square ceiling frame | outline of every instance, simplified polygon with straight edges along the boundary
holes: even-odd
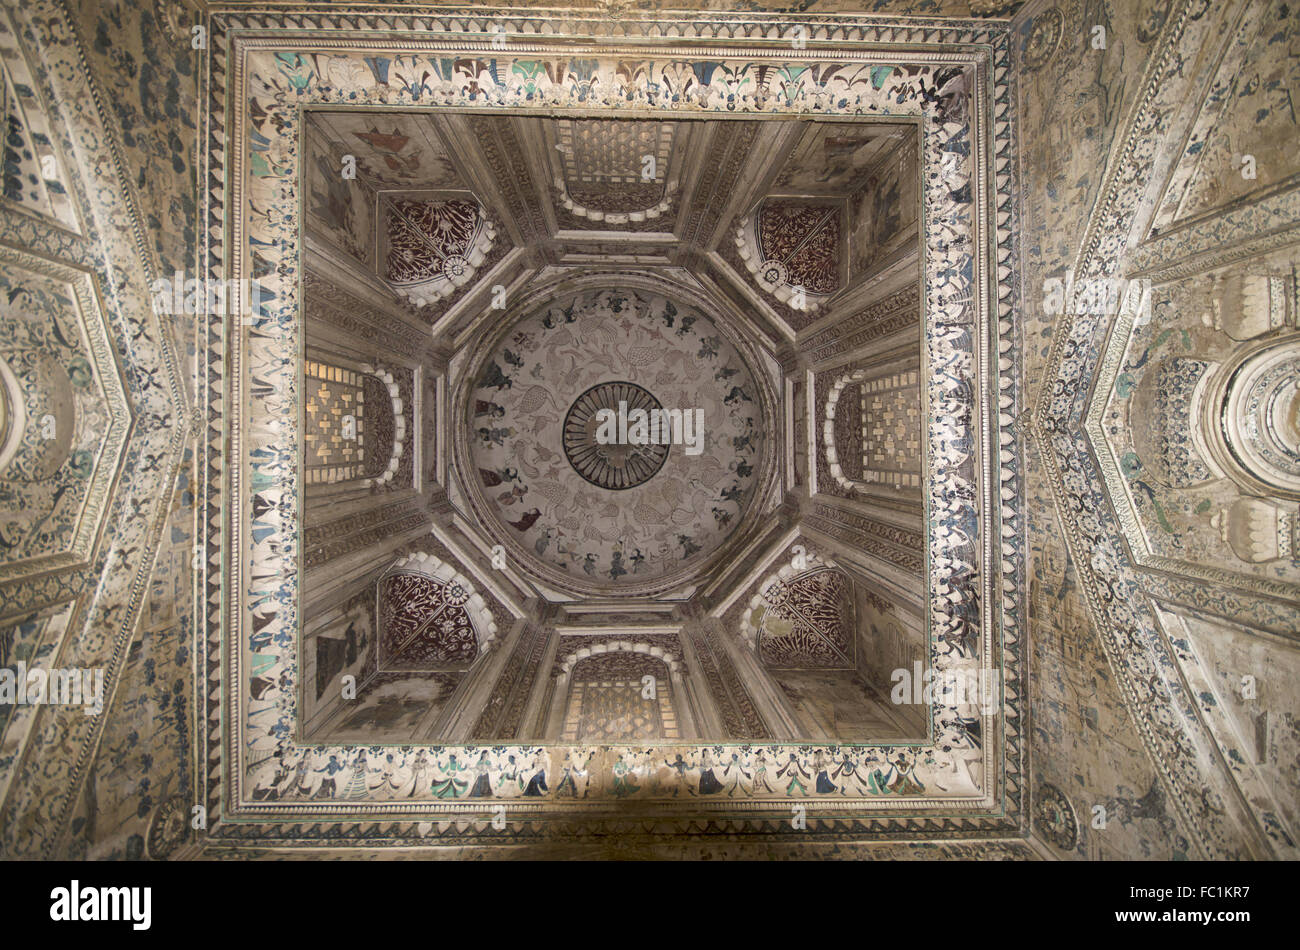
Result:
[[[261,281],[271,294],[252,319],[209,319],[203,365],[209,437],[204,453],[206,634],[199,653],[202,703],[199,739],[211,847],[520,844],[607,835],[720,833],[790,840],[846,840],[1021,837],[1025,823],[1021,656],[1025,550],[1021,486],[1013,465],[1003,466],[1000,449],[1018,444],[1018,364],[1012,309],[1016,257],[1011,42],[1006,24],[988,21],[742,14],[631,14],[614,19],[566,11],[452,11],[337,5],[327,10],[213,11],[207,60],[204,260],[211,280],[249,277],[252,241],[274,265]],[[923,308],[929,413],[928,554],[931,661],[939,670],[973,666],[1000,674],[1000,705],[983,720],[982,784],[961,794],[877,795],[832,800],[793,793],[721,801],[613,794],[612,769],[635,748],[597,747],[587,800],[556,798],[563,748],[549,746],[551,795],[534,800],[447,798],[312,800],[292,789],[274,802],[253,798],[259,770],[293,770],[337,756],[351,768],[368,746],[308,747],[293,742],[296,688],[274,689],[255,701],[245,688],[255,651],[260,674],[295,681],[299,545],[295,376],[302,343],[298,155],[303,107],[338,105],[468,111],[549,108],[556,114],[920,117],[923,131]],[[484,751],[502,769],[509,754],[526,763],[540,747],[401,747],[395,766],[442,778],[454,752],[463,775]],[[835,746],[707,746],[717,762],[797,762],[809,775],[840,755]],[[932,745],[880,750],[927,774],[957,774],[959,763],[940,735]],[[806,826],[790,819],[798,805],[806,809]],[[253,498],[266,510],[254,522]]]

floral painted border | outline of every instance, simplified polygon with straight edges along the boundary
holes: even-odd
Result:
[[[275,249],[270,299],[246,327],[210,325],[208,500],[245,498],[250,483],[271,503],[253,541],[248,513],[210,524],[208,563],[247,567],[235,577],[209,570],[206,589],[213,597],[207,642],[209,804],[223,819],[211,833],[219,840],[259,836],[284,841],[332,841],[379,833],[371,819],[412,822],[394,840],[423,840],[426,835],[494,834],[473,814],[493,800],[470,802],[455,778],[486,754],[494,771],[538,753],[536,748],[401,748],[397,768],[426,769],[434,791],[400,805],[359,794],[358,800],[251,802],[250,761],[299,770],[307,752],[292,745],[293,689],[253,702],[240,687],[248,661],[251,609],[259,613],[259,669],[295,674],[296,546],[293,430],[278,423],[295,412],[297,241],[293,190],[300,105],[617,110],[624,114],[922,115],[926,131],[927,357],[933,370],[929,402],[944,422],[931,428],[931,607],[938,668],[975,656],[987,665],[1000,660],[1004,691],[1001,715],[985,722],[985,787],[956,794],[810,799],[809,830],[828,835],[981,836],[1019,834],[1022,806],[1019,665],[1023,546],[1018,485],[1010,469],[980,470],[1014,434],[1015,373],[990,378],[1000,364],[1014,369],[1009,264],[1014,249],[1008,36],[997,24],[805,17],[808,43],[792,57],[773,18],[733,15],[597,21],[574,16],[392,13],[387,16],[333,9],[327,14],[215,15],[211,22],[208,176],[208,260],[213,278],[246,274],[247,243]],[[646,750],[605,748],[581,767],[599,793],[588,801],[513,801],[503,835],[565,833],[571,812],[585,834],[600,824],[599,802],[617,795],[619,766]],[[756,819],[775,833],[801,796],[789,789],[780,796],[685,802],[644,797],[661,830],[690,827],[701,812],[720,829],[753,830]],[[790,761],[809,774],[842,750],[799,747],[684,747],[682,754],[725,762]],[[938,765],[946,752],[929,746],[879,751],[901,757],[899,772]],[[594,44],[579,38],[609,31],[640,38],[671,37],[671,46]],[[693,41],[720,36],[765,42],[700,50],[707,59],[678,60]],[[363,749],[312,749],[309,768],[335,754],[355,768]],[[340,31],[373,35],[367,55],[344,52]],[[249,407],[248,387],[255,380],[260,398],[249,418],[223,417],[223,406]],[[494,25],[507,30],[509,63],[493,45]],[[257,140],[250,138],[249,109],[255,106],[262,121]],[[250,217],[244,184],[257,191],[259,213]],[[311,822],[345,820],[324,834]],[[222,456],[222,434],[235,448],[231,461]],[[572,30],[575,40],[558,45],[557,35]],[[242,446],[261,448],[256,464]]]

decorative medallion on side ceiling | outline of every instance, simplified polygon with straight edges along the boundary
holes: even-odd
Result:
[[[470,196],[444,199],[417,200],[402,198],[386,200],[383,205],[386,220],[387,252],[385,277],[395,290],[419,308],[450,295],[456,290],[469,284],[491,249],[496,236],[495,228],[480,204]]]
[[[1236,270],[1169,281],[1147,313],[1137,282],[1115,301],[1118,312],[1096,391],[1106,394],[1090,405],[1088,421],[1109,495],[1119,511],[1129,550],[1143,569],[1184,574],[1294,602],[1300,589],[1300,512],[1300,345],[1288,251],[1270,269],[1253,273]]]
[[[788,151],[765,196],[731,221],[728,243],[720,250],[725,260],[769,299],[765,301],[796,331],[816,319],[833,295],[852,291],[878,261],[887,259],[916,242],[920,203],[916,170],[916,129],[903,123],[810,123]]]
[[[537,308],[506,330],[474,370],[466,409],[468,464],[483,511],[499,536],[551,581],[582,589],[638,588],[698,570],[735,530],[752,501],[764,464],[765,402],[752,371],[728,336],[697,307],[649,291],[596,289],[565,295]],[[594,438],[597,409],[617,409],[621,401],[629,409],[658,407],[691,422],[675,429],[675,444],[599,444]]]
[[[377,663],[379,671],[406,670],[455,670],[467,668],[489,649],[497,630],[485,602],[469,582],[450,565],[425,553],[399,561],[379,583],[378,591],[380,626]]]
[[[832,566],[821,565],[802,573],[770,577],[743,617],[741,634],[757,652],[764,665],[771,669],[855,669],[854,614],[850,586],[844,572]]]
[[[736,231],[736,245],[740,257],[761,287],[795,309],[814,310],[840,288],[843,268],[841,235],[843,215],[840,203],[808,199],[768,199]]]

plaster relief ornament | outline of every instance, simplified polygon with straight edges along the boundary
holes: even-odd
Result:
[[[1300,523],[1300,513],[1276,505],[1259,498],[1241,498],[1211,518],[1211,526],[1218,530],[1221,538],[1240,560],[1250,563],[1265,563],[1275,561],[1300,559],[1300,550],[1296,543],[1296,536]]]
[[[1060,44],[1064,30],[1064,16],[1058,8],[1052,7],[1034,20],[1024,47],[1023,60],[1026,69],[1033,71],[1040,69],[1052,58]]]
[[[1079,845],[1079,825],[1074,809],[1069,800],[1057,787],[1051,784],[1044,784],[1040,788],[1034,802],[1033,813],[1034,829],[1048,842],[1063,851],[1074,851]]]
[[[1230,373],[1217,403],[1223,440],[1227,451],[1228,469],[1249,488],[1300,501],[1300,336],[1290,335],[1270,342],[1231,362],[1226,369]]]
[[[1291,296],[1290,279],[1283,276],[1264,274],[1233,274],[1219,275],[1209,282],[1208,293],[1212,309],[1201,318],[1203,323],[1235,340],[1244,342],[1289,325],[1294,326],[1293,308],[1289,303]]]
[[[381,461],[385,462],[383,469],[377,474],[367,472],[371,476],[366,480],[369,484],[379,487],[389,484],[397,473],[406,445],[406,421],[398,383],[391,373],[382,368],[377,368],[366,365],[362,370],[373,376],[390,401],[391,407],[381,418],[391,426],[391,442],[377,438]],[[383,459],[383,449],[388,449],[387,459]],[[389,435],[388,430],[384,428],[383,435]],[[372,399],[372,404],[380,401]]]

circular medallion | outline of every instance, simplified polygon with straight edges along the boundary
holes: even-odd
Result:
[[[459,607],[467,603],[470,598],[470,593],[463,585],[453,582],[445,587],[444,592],[445,603],[451,607]]]
[[[442,267],[443,275],[449,280],[454,281],[464,276],[467,272],[469,268],[468,262],[464,257],[454,254],[447,257],[443,262]]]
[[[1245,360],[1229,379],[1222,411],[1222,427],[1232,462],[1269,489],[1291,498],[1300,497],[1300,339],[1287,337],[1261,349]]]
[[[1073,807],[1066,796],[1055,785],[1045,784],[1040,787],[1033,806],[1033,818],[1035,828],[1041,836],[1056,847],[1064,851],[1073,851],[1079,845],[1079,830],[1078,821]]]
[[[1064,17],[1061,11],[1055,7],[1046,11],[1034,21],[1023,50],[1023,63],[1028,70],[1037,70],[1047,63],[1058,47],[1063,35]]]
[[[645,483],[661,469],[669,454],[668,435],[651,426],[654,416],[662,407],[658,400],[641,386],[627,382],[604,382],[591,387],[577,398],[566,414],[563,427],[563,446],[566,457],[576,472],[589,483],[610,490],[625,490]],[[610,422],[602,426],[603,410],[607,410]]]
[[[763,598],[769,608],[780,606],[787,599],[788,593],[788,587],[779,581],[775,581],[765,589],[762,593]]]
[[[156,860],[165,860],[184,842],[189,832],[189,818],[185,800],[180,796],[174,796],[160,805],[154,813],[146,838],[146,849],[149,856]]]
[[[788,271],[785,265],[780,260],[770,259],[762,262],[757,275],[760,282],[769,290],[785,285],[788,279]]]

